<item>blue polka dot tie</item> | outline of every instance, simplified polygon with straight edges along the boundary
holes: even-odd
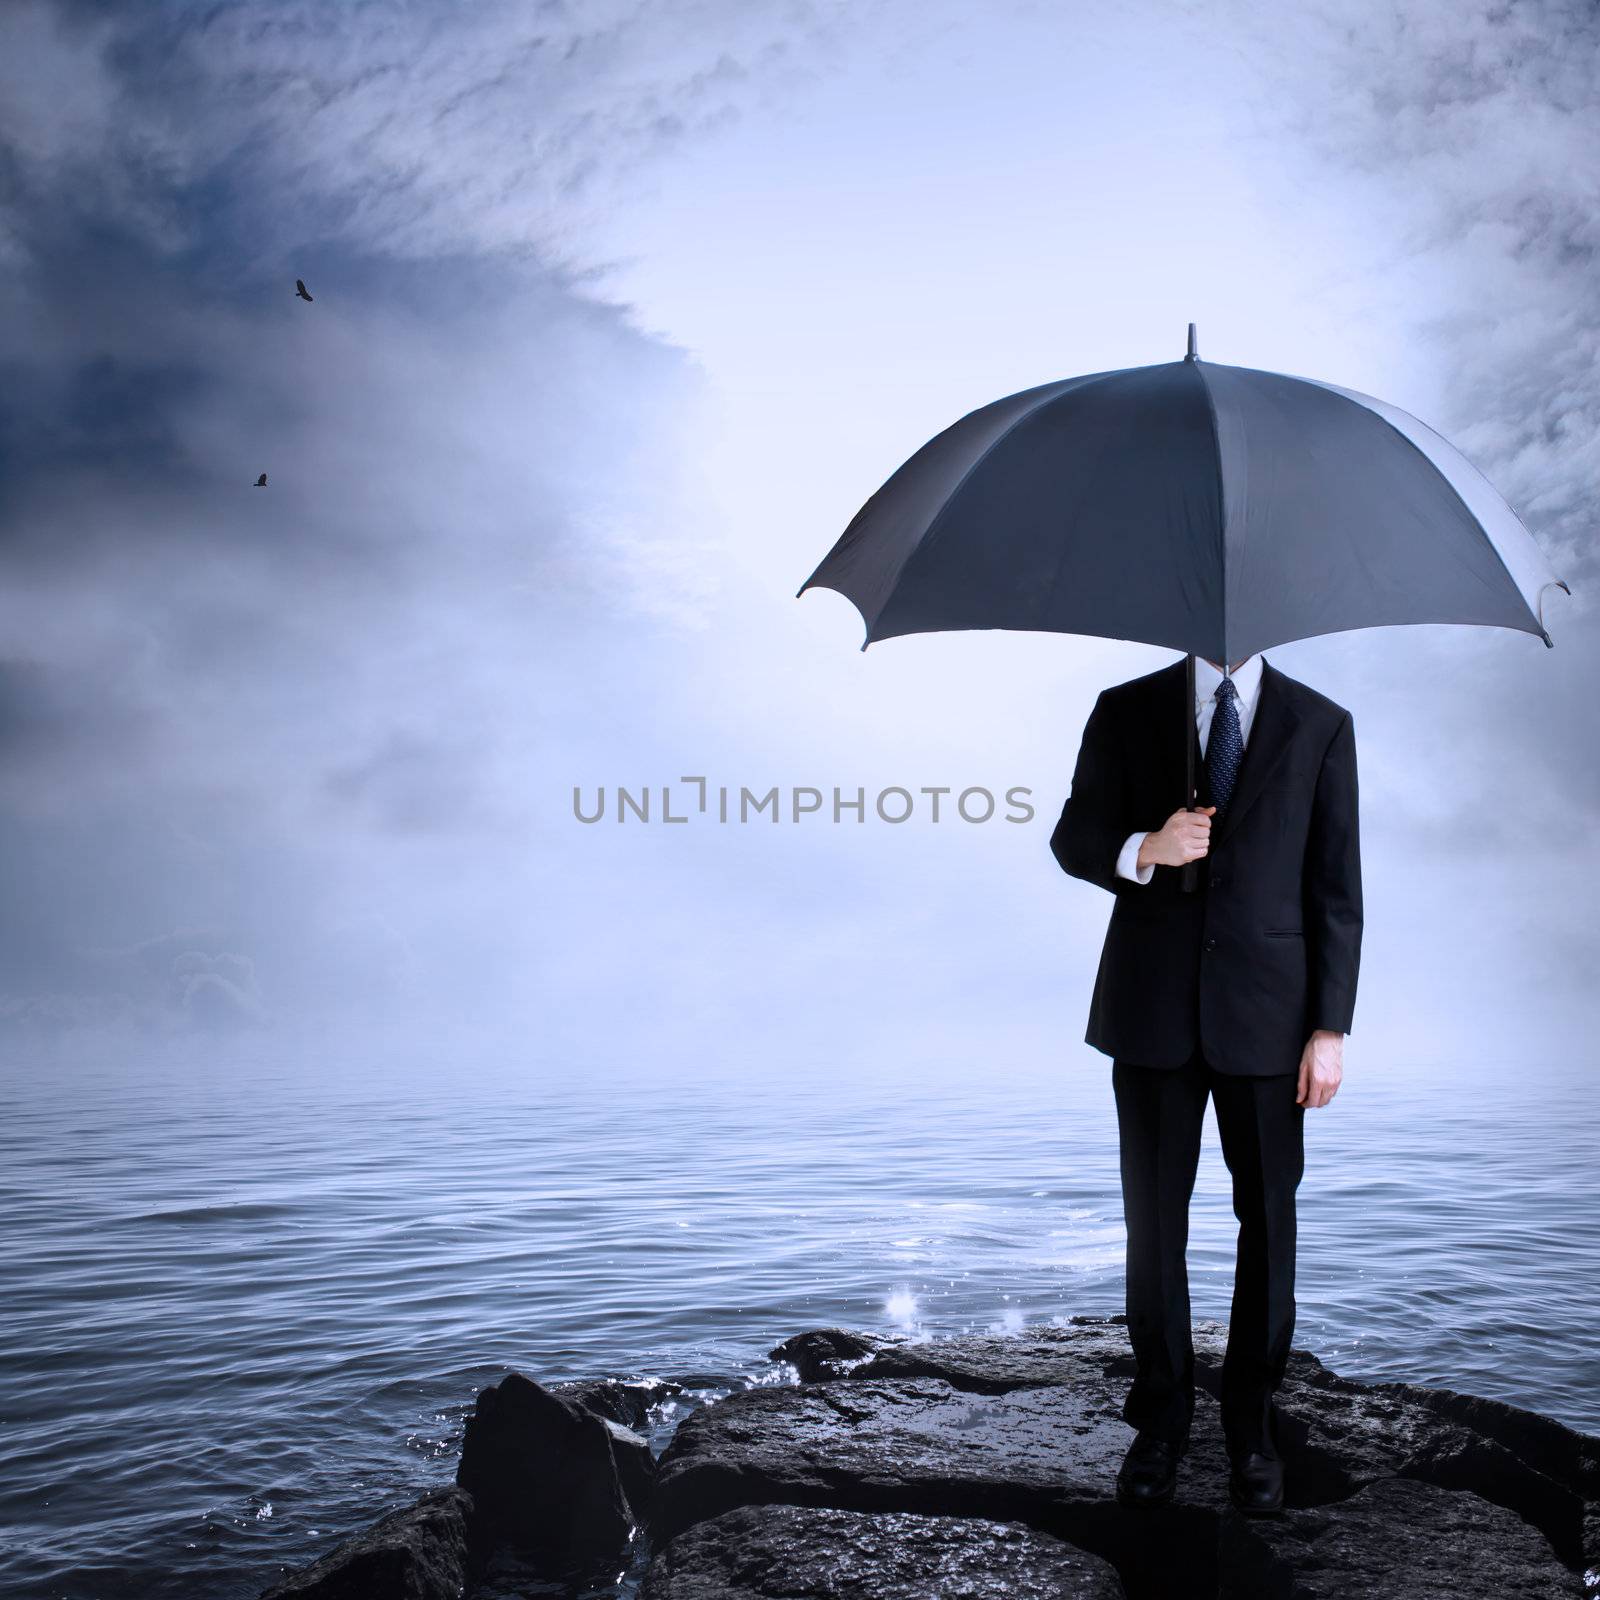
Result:
[[[1230,676],[1223,676],[1215,692],[1215,705],[1208,735],[1206,754],[1206,770],[1211,799],[1220,814],[1227,806],[1243,753],[1243,746],[1236,702],[1238,692]]]

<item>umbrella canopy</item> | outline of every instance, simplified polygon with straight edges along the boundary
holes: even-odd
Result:
[[[1542,595],[1557,579],[1536,542],[1487,479],[1442,437],[1397,406],[1324,381],[1200,361],[1190,323],[1188,354],[1179,361],[1070,377],[1020,392],[971,411],[920,448],[874,493],[801,589],[829,588],[852,600],[868,625],[864,643],[917,632],[994,628],[1084,634],[1168,646],[1226,664],[1276,644],[1349,629],[1427,622],[1499,626],[1534,633],[1553,646],[1542,620]]]

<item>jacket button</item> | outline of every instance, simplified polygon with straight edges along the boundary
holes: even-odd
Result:
[[[1214,949],[1216,944],[1215,938],[1207,938],[1205,942],[1205,949],[1209,951]]]

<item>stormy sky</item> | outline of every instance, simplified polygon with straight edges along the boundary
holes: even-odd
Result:
[[[1109,897],[1058,872],[1046,845],[1096,693],[1175,657],[1118,641],[996,633],[910,637],[860,650],[862,621],[840,595],[795,591],[865,499],[925,439],[987,400],[1069,374],[1178,358],[1192,319],[1203,358],[1319,377],[1402,405],[1463,448],[1516,508],[1574,593],[1544,599],[1554,650],[1523,632],[1427,625],[1330,636],[1265,652],[1356,716],[1367,934],[1346,1072],[1561,1055],[1586,1072],[1597,1016],[1600,748],[1596,593],[1600,20],[1587,3],[1266,5],[1259,0],[1142,0],[1125,8],[659,0],[651,4],[13,4],[0,21],[0,1046],[11,1065],[202,1046],[208,1054],[451,1052],[554,1075],[645,1066],[838,1073],[883,1060],[970,1069],[988,1056],[1103,1066],[1081,1039]],[[869,801],[884,786],[1031,789],[1031,822],[879,821]],[[720,787],[867,791],[868,820],[718,823]],[[572,791],[653,790],[651,823],[579,823]]]

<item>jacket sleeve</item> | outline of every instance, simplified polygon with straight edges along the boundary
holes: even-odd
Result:
[[[1324,755],[1315,793],[1305,856],[1304,907],[1309,966],[1310,1028],[1350,1033],[1356,994],[1363,920],[1359,838],[1358,779],[1353,719],[1347,711]]]
[[[1125,802],[1126,777],[1105,691],[1101,693],[1085,725],[1070,792],[1049,843],[1058,864],[1067,873],[1116,893],[1116,865],[1128,833]]]

